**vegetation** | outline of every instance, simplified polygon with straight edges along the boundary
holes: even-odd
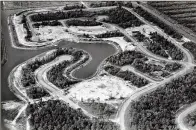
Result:
[[[151,40],[148,45],[147,48],[149,50],[155,54],[163,57],[168,58],[169,56],[174,60],[182,60],[184,56],[183,55],[182,51],[179,49],[172,43],[166,39],[162,36],[157,33],[158,32],[152,32],[154,33],[150,33],[150,38]]]
[[[134,37],[138,40],[136,41],[143,42],[144,41],[146,37],[145,36],[145,35],[138,31],[137,31],[135,35],[134,33]]]
[[[106,71],[110,74],[121,78],[127,81],[129,81],[135,86],[139,87],[139,88],[144,86],[148,84],[150,82],[145,79],[138,76],[134,73],[130,71],[120,71],[122,70],[118,67],[110,65],[107,66],[105,66],[104,69]]]
[[[130,106],[131,107],[130,112],[130,119],[131,117],[130,127],[134,129],[146,130],[147,129],[158,130],[162,129],[173,130],[178,130],[175,123],[176,113],[181,107],[192,103],[196,101],[196,90],[195,86],[196,82],[196,67],[192,72],[172,81],[172,82],[168,83],[163,87],[159,88],[153,92],[146,95],[139,97],[141,98],[137,101],[133,101]]]
[[[60,11],[54,12],[42,13],[38,13],[31,16],[31,20],[34,22],[39,22],[43,21],[56,20],[67,19],[72,18],[85,17],[89,17],[93,15],[95,13],[87,11],[83,11],[82,9],[79,10],[73,10],[66,12]]]
[[[100,7],[115,6],[126,6],[132,8],[132,3],[129,1],[105,1],[103,2],[102,0],[101,2],[97,2],[97,3],[94,2],[90,4],[90,7],[94,8],[96,7]]]
[[[192,42],[186,42],[183,44],[183,48],[184,47],[189,50],[192,54],[194,58],[195,61],[196,59],[196,43]]]
[[[96,2],[98,3],[92,2],[90,5],[90,7],[95,8],[93,7],[98,7],[111,6],[118,6],[118,3],[120,2],[114,1],[107,1],[103,2]]]
[[[72,70],[72,69],[67,70],[66,74],[67,76],[68,77],[63,76],[64,72],[65,74],[64,69],[71,65],[72,65],[76,62],[80,60],[84,53],[83,51],[72,51],[71,54],[73,57],[72,61],[65,61],[59,64],[54,66],[51,70],[47,72],[47,76],[48,80],[56,86],[63,89],[66,88],[67,88],[71,85],[76,83],[80,81],[78,80],[70,80],[72,79],[68,76]],[[79,63],[77,64],[81,64],[80,65],[85,62],[90,58],[88,57],[87,57]]]
[[[159,20],[159,19],[152,15],[148,12],[144,10],[140,7],[136,7],[135,9],[134,7],[134,11],[143,17],[150,22],[151,22],[158,26],[162,29],[163,29],[165,33],[166,33],[174,38],[181,39],[182,37],[180,34],[175,31],[170,27],[168,26],[163,22]]]
[[[139,59],[144,58],[144,60],[147,60],[143,54],[137,51],[123,51],[125,52],[121,52],[115,55],[111,56],[108,58],[107,57],[107,62],[109,62],[113,64],[118,66],[131,65],[134,61],[135,59]]]
[[[67,88],[71,85],[76,83],[79,81],[74,81],[64,76],[63,75],[64,71],[63,70],[70,65],[71,65],[70,62],[66,61],[65,61],[57,65],[55,65],[49,72],[48,70],[47,76],[48,80],[56,86],[62,89]]]
[[[22,18],[21,23],[22,23],[24,28],[25,28],[27,32],[27,36],[26,34],[25,38],[27,41],[31,41],[32,35],[32,33],[29,28],[28,25],[27,19],[25,15],[23,15]]]
[[[38,13],[31,16],[31,20],[34,22],[46,21],[53,20],[67,19],[71,18],[86,17],[91,17],[97,15],[106,15],[110,18],[109,19],[105,19],[102,21],[106,22],[113,23],[118,25],[123,28],[138,26],[142,25],[143,24],[140,20],[128,11],[124,9],[119,6],[119,7],[108,10],[93,12],[87,11],[81,10],[83,9],[77,10],[73,10],[66,12],[60,11],[54,12],[42,13]]]
[[[196,126],[196,111],[190,114],[188,114],[188,116],[186,118],[186,122],[187,122],[189,126],[194,127]]]
[[[1,33],[1,65],[3,66],[7,61],[7,52],[6,45],[3,38],[3,33]]]
[[[42,90],[37,93],[38,91],[33,88],[34,87],[38,86],[36,82],[34,73],[36,69],[37,69],[41,66],[53,60],[57,57],[61,55],[69,54],[70,55],[74,54],[74,60],[71,62],[73,62],[77,61],[79,57],[83,54],[81,51],[76,51],[75,49],[71,48],[72,49],[62,48],[58,48],[57,50],[50,55],[49,55],[45,58],[38,59],[38,58],[33,61],[29,63],[25,66],[22,69],[22,73],[21,71],[22,77],[21,75],[21,80],[23,87],[28,88],[32,88],[29,90],[27,90],[28,95],[32,95],[29,97],[33,97],[38,98],[42,95],[45,95],[46,93],[46,92]],[[56,73],[52,73],[54,74],[58,75]],[[62,72],[62,68],[58,68],[61,69]],[[62,77],[61,75],[60,79]],[[58,77],[57,77],[55,78],[60,78]]]
[[[1,111],[2,115],[2,119],[12,120],[10,121],[15,120],[13,119],[17,116],[18,112],[18,109],[17,108],[15,109],[6,110],[2,108]]]
[[[41,26],[62,26],[62,23],[56,20],[52,21],[41,21],[43,22],[33,24],[33,27],[38,28]]]
[[[109,17],[109,19],[105,19],[102,21],[107,22],[111,23],[116,24],[121,27],[124,28],[139,26],[143,24],[138,18],[131,13],[125,9],[120,7],[117,7],[117,8],[109,10],[107,13],[107,14]]]
[[[95,115],[99,117],[104,117],[109,118],[114,115],[116,114],[117,110],[115,107],[106,103],[94,102],[95,101],[89,102],[83,102],[83,100],[80,104],[85,110],[86,108],[86,110],[94,115]]]
[[[41,98],[47,96],[49,96],[49,93],[44,90],[43,88],[39,87],[31,87],[26,90],[27,96],[33,99]]]
[[[66,23],[68,26],[95,26],[102,25],[102,23],[94,21],[95,20],[80,20],[75,19],[71,20],[67,20]]]
[[[108,32],[100,34],[97,34],[96,37],[99,38],[107,38],[114,37],[118,37],[125,36],[119,31],[108,31]]]
[[[169,71],[170,72],[174,72],[178,70],[182,67],[182,65],[175,62],[176,63],[169,63],[165,65],[165,70]]]
[[[62,9],[67,10],[77,9],[81,9],[86,8],[82,5],[84,4],[78,5],[69,5],[69,7],[66,3],[66,6]]]
[[[175,63],[169,63],[164,66],[166,67],[160,66],[162,65],[157,65],[153,63],[152,63],[146,61],[149,61],[148,57],[147,57],[143,54],[141,52],[135,51],[125,51],[109,57],[106,61],[117,66],[120,66],[131,65],[135,68],[143,73],[145,73],[150,76],[150,75],[153,76],[152,73],[158,71],[162,73],[161,76],[165,77],[166,76],[167,76],[172,72],[176,71],[182,67],[181,64]],[[156,76],[155,74],[154,76]],[[166,72],[167,71],[169,72]]]
[[[80,109],[77,110],[73,109],[66,104],[65,104],[58,100],[51,100],[44,102],[40,102],[37,104],[31,104],[27,107],[26,111],[28,115],[31,115],[29,120],[32,128],[32,130],[118,130],[118,126],[111,122],[104,122],[97,119],[91,120],[86,116],[83,113]]]

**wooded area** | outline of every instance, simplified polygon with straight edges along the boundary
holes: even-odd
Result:
[[[153,92],[140,97],[141,98],[137,101],[133,101],[130,106],[131,107],[130,111],[130,115],[129,115],[131,119],[130,122],[130,127],[133,129],[148,130],[146,129],[155,130],[159,130],[163,129],[172,130],[178,130],[175,121],[176,116],[176,112],[183,106],[185,106],[192,103],[196,101],[196,86],[195,88],[196,80],[196,68],[193,68],[195,69],[191,72],[183,76],[168,83],[163,87],[159,88]]]
[[[105,121],[105,122],[95,118],[96,119],[90,120],[90,118],[83,114],[83,112],[79,109],[76,110],[70,107],[69,106],[69,105],[62,102],[58,100],[49,100],[45,102],[40,102],[37,104],[29,104],[26,110],[27,114],[27,116],[30,115],[30,119],[29,119],[32,130],[119,130],[119,127],[113,123],[108,121]]]
[[[145,79],[138,76],[134,73],[130,71],[123,71],[118,67],[110,65],[107,66],[105,66],[104,69],[106,71],[110,74],[114,76],[120,77],[121,78],[127,81],[130,81],[130,83],[139,88],[144,86],[148,84],[150,82]]]

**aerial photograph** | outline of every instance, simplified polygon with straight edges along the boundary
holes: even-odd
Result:
[[[1,1],[1,82],[1,126],[0,130],[196,130],[196,1],[89,1]]]

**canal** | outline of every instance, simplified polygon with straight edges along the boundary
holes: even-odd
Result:
[[[26,50],[16,49],[11,46],[7,23],[7,19],[10,14],[16,13],[20,11],[21,10],[2,10],[1,15],[2,19],[1,20],[3,36],[4,42],[6,43],[8,60],[5,65],[1,67],[1,99],[2,101],[13,100],[17,100],[17,98],[9,89],[7,79],[12,69],[19,64],[43,52],[57,47],[49,47],[44,49],[34,50]],[[61,41],[58,45],[58,47],[65,47],[69,48],[71,47],[85,50],[86,51],[91,55],[92,59],[90,63],[85,66],[74,72],[74,77],[78,78],[85,79],[94,75],[97,69],[97,68],[104,59],[110,55],[114,54],[116,52],[116,48],[113,46],[109,44],[105,43],[91,43],[93,44],[85,43],[78,43],[65,41]]]

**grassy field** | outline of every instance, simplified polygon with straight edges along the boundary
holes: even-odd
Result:
[[[160,2],[148,2],[151,6],[155,8],[161,12],[167,15],[178,22],[180,24],[189,28],[195,32],[196,32],[196,2],[194,1],[190,1],[186,2],[186,1],[181,2],[171,1],[164,1]]]

